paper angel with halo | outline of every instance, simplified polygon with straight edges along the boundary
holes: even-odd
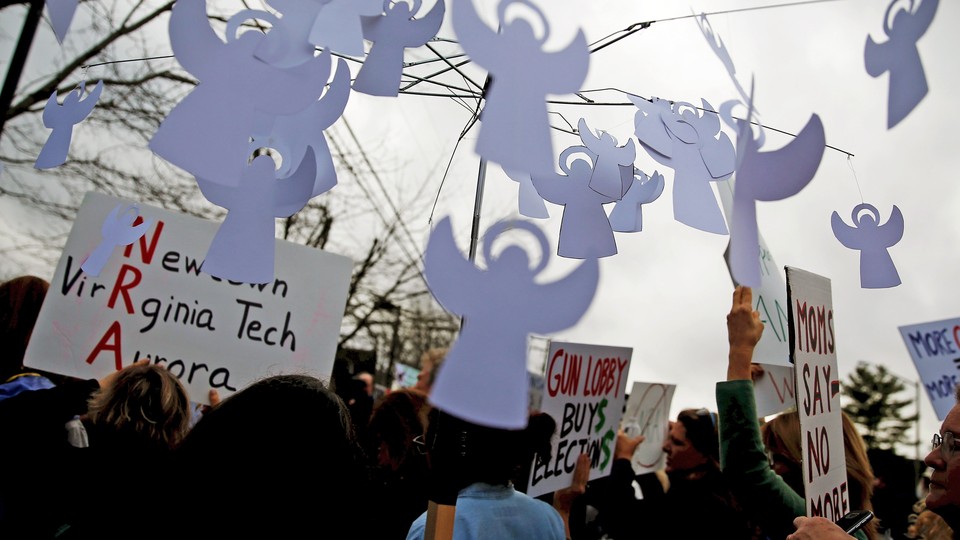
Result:
[[[444,308],[465,318],[459,337],[450,350],[433,386],[430,398],[432,404],[447,413],[476,424],[505,429],[522,429],[528,419],[527,337],[529,333],[547,334],[571,327],[580,319],[592,301],[599,278],[599,265],[596,259],[585,261],[564,278],[542,284],[536,280],[551,260],[549,247],[544,233],[530,222],[501,221],[489,228],[482,243],[486,269],[479,268],[463,256],[454,239],[450,218],[444,218],[432,233],[424,257],[424,274],[431,291]],[[533,265],[527,250],[517,245],[508,245],[497,256],[493,256],[493,242],[510,229],[528,232],[534,236],[540,250],[532,256],[540,261]]]
[[[637,171],[632,184],[622,199],[617,202],[610,214],[609,220],[614,231],[621,232],[642,232],[642,206],[651,203],[659,198],[663,191],[665,183],[663,175],[656,171],[651,177],[641,171]]]
[[[898,243],[902,238],[904,230],[904,220],[900,209],[894,205],[890,217],[886,223],[881,225],[879,211],[872,205],[864,203],[853,208],[851,216],[854,226],[848,226],[835,210],[832,214],[831,223],[835,236],[845,247],[860,251],[860,272],[862,288],[888,288],[900,285],[901,280],[887,249]]]
[[[102,80],[84,97],[86,81],[81,82],[78,88],[68,93],[62,105],[58,103],[57,91],[54,91],[48,100],[43,112],[42,118],[44,126],[52,130],[35,163],[35,169],[48,169],[56,167],[62,164],[66,161],[72,138],[73,127],[87,117],[95,107],[102,92],[103,84]]]
[[[633,183],[634,163],[636,156],[636,149],[631,139],[624,146],[620,146],[616,138],[608,132],[599,131],[599,135],[594,135],[582,117],[577,125],[581,140],[586,147],[597,156],[590,182],[590,188],[603,195],[618,199],[623,197]]]

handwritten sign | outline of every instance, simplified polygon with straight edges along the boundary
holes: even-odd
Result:
[[[758,416],[763,417],[779,413],[789,408],[796,406],[796,389],[794,377],[794,367],[788,366],[765,364],[760,364],[764,371],[763,375],[754,381],[754,391]]]
[[[899,330],[938,417],[942,421],[956,402],[954,396],[954,389],[960,381],[960,333],[960,318],[899,327]]]
[[[676,386],[670,384],[635,382],[632,387],[623,418],[622,427],[626,434],[631,437],[642,435],[646,438],[637,448],[630,462],[636,474],[642,474],[659,470],[664,468],[665,455],[662,448],[669,431],[670,407]]]
[[[206,402],[209,389],[216,388],[223,398],[263,376],[294,372],[328,378],[331,374],[352,265],[348,258],[284,242],[276,241],[276,278],[270,283],[254,285],[224,281],[201,271],[203,257],[217,229],[216,223],[141,205],[139,218],[152,224],[143,237],[129,246],[117,248],[96,278],[83,273],[80,266],[100,242],[102,221],[116,205],[131,202],[89,192],[83,201],[51,283],[24,359],[27,366],[86,379],[99,377],[144,358],[167,367],[188,387],[192,400]]]
[[[632,352],[630,348],[558,342],[553,342],[548,353],[545,377],[545,389],[540,410],[552,416],[557,423],[558,429],[549,460],[536,459],[531,471],[527,494],[535,497],[570,485],[578,456],[584,452],[591,456],[590,479],[608,475],[612,466],[617,431],[620,424],[625,398],[626,381]]]
[[[797,402],[801,428],[802,454],[807,516],[820,516],[835,521],[851,510],[849,501],[841,415],[839,372],[837,368],[836,340],[830,280],[809,272],[786,266],[788,301],[790,306],[789,321],[791,349],[796,371]]]

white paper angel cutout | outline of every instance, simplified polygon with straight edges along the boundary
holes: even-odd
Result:
[[[62,46],[78,5],[79,0],[46,0],[46,6],[51,25],[58,41]]]
[[[656,171],[650,176],[638,170],[632,185],[622,199],[616,203],[609,216],[609,220],[613,230],[617,232],[642,232],[642,209],[643,205],[651,203],[660,197],[663,191],[665,183],[663,175]]]
[[[197,177],[197,181],[203,195],[212,203],[227,209],[228,213],[213,239],[200,269],[214,277],[247,283],[265,283],[274,280],[275,240],[275,218],[287,217],[303,208],[310,199],[316,176],[316,163],[312,149],[308,149],[298,170],[287,178],[277,179],[273,160],[267,155],[257,156],[245,170],[238,186],[231,187]]]
[[[251,155],[257,148],[266,147],[276,149],[282,157],[283,161],[277,171],[277,177],[281,179],[289,177],[298,169],[307,152],[308,147],[312,148],[316,163],[316,176],[311,197],[315,197],[333,188],[337,183],[337,175],[325,136],[324,131],[335,123],[342,115],[350,95],[350,70],[343,59],[338,59],[338,67],[329,88],[322,98],[302,112],[293,115],[272,117],[265,116],[263,131],[256,131],[249,146]]]
[[[635,118],[636,134],[640,143],[657,162],[674,170],[673,193],[674,216],[677,221],[704,231],[719,234],[727,234],[727,227],[710,182],[726,180],[734,171],[736,164],[736,154],[732,143],[727,135],[720,130],[720,122],[717,114],[708,112],[699,115],[691,104],[680,102],[668,111],[661,103],[652,104],[641,98],[628,94],[629,99],[639,108]],[[702,100],[704,109],[714,110],[708,101]],[[671,144],[668,151],[665,142],[668,138]]]
[[[736,282],[751,287],[759,287],[761,280],[761,273],[758,258],[759,240],[756,216],[756,201],[772,201],[785,199],[798,193],[812,180],[821,162],[825,149],[825,134],[822,122],[817,114],[813,114],[804,127],[790,143],[777,150],[760,152],[758,140],[754,139],[749,121],[739,121],[738,145],[741,151],[733,194],[729,255],[731,271]]]
[[[272,66],[254,57],[253,52],[264,36],[258,32],[248,31],[237,37],[231,32],[227,32],[227,43],[222,42],[210,26],[203,0],[180,0],[174,5],[170,18],[170,39],[174,54],[183,67],[201,81],[195,89],[176,105],[163,122],[149,143],[151,150],[173,164],[204,180],[236,187],[247,165],[249,138],[253,135],[258,112],[274,115],[290,115],[302,111],[316,101],[322,93],[330,74],[331,56],[325,53],[293,68],[283,69]],[[233,24],[250,12],[242,12],[229,21]]]
[[[100,274],[116,247],[129,245],[143,236],[152,225],[152,221],[143,221],[137,225],[133,225],[139,216],[139,208],[137,204],[127,205],[118,204],[109,214],[104,221],[101,228],[102,240],[81,265],[83,272],[94,277]]]
[[[342,54],[353,56],[362,56],[364,52],[364,42],[361,16],[368,16],[372,17],[380,15],[384,10],[382,0],[321,0],[322,8],[314,20],[309,35],[309,41],[314,45]]]
[[[510,179],[518,183],[519,187],[518,196],[518,210],[520,214],[530,218],[541,219],[549,218],[549,213],[543,199],[539,194],[536,189],[529,174],[511,170],[504,168],[503,171]]]
[[[537,6],[527,0],[499,0],[498,19],[502,30],[499,34],[482,22],[476,12],[472,0],[455,0],[452,22],[460,44],[473,61],[490,72],[491,81],[485,94],[486,104],[481,115],[481,123],[476,148],[478,154],[509,169],[536,175],[552,175],[554,155],[545,100],[547,94],[562,94],[576,92],[585,80],[589,66],[589,51],[582,30],[562,51],[546,52],[541,49],[550,35],[549,23]],[[536,35],[529,21],[519,17],[508,20],[505,10],[514,3],[530,8],[523,11],[535,13],[544,29],[541,36]]]
[[[102,92],[103,84],[101,79],[85,97],[81,99],[85,91],[86,81],[81,82],[78,88],[68,93],[61,106],[58,102],[57,90],[52,93],[45,106],[42,116],[44,126],[52,130],[39,154],[34,166],[38,169],[48,169],[56,167],[62,164],[66,161],[72,137],[73,126],[84,120],[94,109]]]
[[[900,210],[895,204],[887,222],[881,226],[879,213],[875,207],[864,202],[854,208],[851,215],[854,226],[847,226],[835,210],[831,217],[831,226],[838,241],[848,248],[860,251],[860,275],[862,288],[888,288],[900,285],[901,280],[887,249],[898,243],[902,238],[904,230],[904,220]]]
[[[445,8],[443,0],[438,0],[431,10],[421,19],[414,19],[414,15],[419,11],[422,5],[422,0],[410,0],[412,5],[403,0],[393,3],[389,0],[383,0],[383,15],[372,17],[361,17],[364,38],[374,42],[353,84],[353,90],[370,95],[394,97],[398,95],[403,65],[404,48],[419,47],[436,35],[442,23]]]
[[[271,20],[271,27],[254,50],[254,56],[260,60],[276,67],[283,68],[295,67],[315,57],[315,47],[308,39],[313,22],[324,5],[325,0],[264,0],[272,7],[281,13],[281,17]]]
[[[909,9],[904,8],[902,0],[892,0],[886,11],[884,19],[884,31],[889,39],[883,43],[877,43],[868,35],[864,53],[866,70],[871,77],[878,77],[889,70],[888,129],[892,128],[905,118],[927,94],[928,87],[922,63],[916,43],[924,34],[932,22],[938,7],[939,0],[923,0],[916,7],[916,0],[911,0]],[[893,17],[892,25],[890,15],[895,6],[901,7]]]
[[[536,278],[546,267],[550,259],[548,242],[542,231],[530,222],[502,221],[489,228],[482,243],[486,269],[480,269],[464,257],[455,242],[449,217],[440,221],[431,235],[424,257],[424,274],[431,291],[445,309],[465,318],[458,338],[450,350],[431,392],[430,403],[446,412],[476,424],[505,429],[519,429],[524,427],[528,418],[527,337],[529,333],[548,334],[574,326],[592,302],[599,278],[599,266],[597,260],[586,260],[564,278],[545,284],[537,283]],[[495,239],[510,228],[523,230],[532,234],[539,243],[539,263],[532,268],[527,251],[518,245],[510,245],[493,258],[491,249]]]
[[[586,123],[585,119],[581,118],[578,123],[579,134],[584,146],[591,150],[597,157],[590,182],[590,187],[599,193],[609,197],[622,198],[634,181],[634,162],[636,158],[636,149],[631,139],[623,146],[619,146],[616,138],[606,131],[598,131],[599,136],[595,136]]]
[[[602,195],[590,188],[589,183],[594,170],[590,161],[596,162],[596,155],[584,146],[573,146],[564,150],[560,157],[560,167],[565,174],[533,175],[532,180],[538,192],[546,201],[564,206],[560,231],[557,254],[563,257],[580,259],[608,257],[617,254],[617,247],[612,228],[603,206],[620,198]],[[570,162],[573,156],[580,156]]]

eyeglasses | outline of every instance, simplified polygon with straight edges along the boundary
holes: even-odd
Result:
[[[939,448],[944,461],[949,461],[957,450],[956,441],[953,432],[945,431],[942,436],[937,433],[934,434],[932,440],[932,448],[935,449]]]

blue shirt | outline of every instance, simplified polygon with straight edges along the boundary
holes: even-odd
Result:
[[[454,540],[520,539],[565,540],[566,536],[562,519],[552,506],[514,490],[512,486],[493,485],[482,483],[475,483],[459,492],[456,507],[456,513],[453,536]],[[423,540],[426,522],[426,512],[413,521],[406,540]]]

